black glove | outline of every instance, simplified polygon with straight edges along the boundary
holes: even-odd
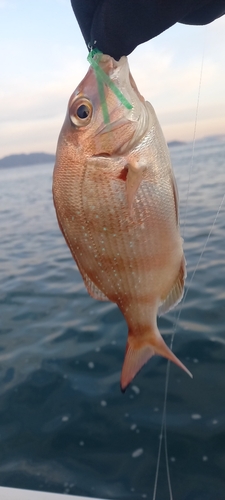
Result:
[[[177,22],[201,25],[206,24],[225,14],[225,0],[71,0],[72,6],[87,46],[95,46],[104,53],[112,56],[117,60],[123,55],[127,55],[133,51],[136,46],[156,36]]]

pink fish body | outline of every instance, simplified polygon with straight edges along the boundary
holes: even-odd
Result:
[[[130,111],[121,103],[109,87],[104,87],[110,121],[109,125],[104,123],[95,72],[92,67],[71,97],[68,106],[67,114],[59,138],[53,180],[53,197],[59,225],[80,271],[87,289],[91,296],[99,300],[109,300],[116,303],[125,317],[128,327],[128,337],[124,362],[121,377],[121,387],[123,391],[144,364],[155,354],[159,354],[174,362],[190,374],[166,345],[157,327],[157,314],[163,314],[182,299],[185,276],[185,262],[179,229],[177,192],[167,146],[153,108],[139,93],[129,71],[127,57],[122,57],[118,63],[109,56],[103,55],[99,65],[133,106]]]

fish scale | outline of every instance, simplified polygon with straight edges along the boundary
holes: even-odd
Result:
[[[105,192],[102,191],[101,173],[99,168],[98,173],[98,180],[94,194],[93,202],[89,185],[93,186],[94,182],[94,178],[90,175],[88,181],[86,173],[86,189],[90,196],[83,210],[88,220],[89,216],[89,205],[96,204],[96,210],[101,216],[95,224],[94,230],[92,233],[96,247],[100,241],[99,250],[100,258],[106,256],[108,264],[112,269],[117,271],[121,278],[124,290],[129,290],[129,294],[134,293],[137,276],[144,289],[150,288],[151,279],[146,276],[147,271],[149,267],[147,260],[149,258],[153,259],[156,253],[156,259],[159,252],[158,245],[159,241],[158,230],[152,238],[151,231],[151,226],[154,222],[156,215],[155,205],[159,207],[158,200],[158,193],[154,196],[153,190],[149,192],[150,186],[147,182],[143,183],[143,187],[140,187],[139,194],[133,208],[133,215],[131,217],[126,206],[126,195],[124,181],[117,181],[117,185],[112,190],[111,183],[105,182]],[[103,210],[107,207],[106,200],[110,197],[111,202],[110,207],[111,214]],[[145,220],[143,222],[144,205],[147,205],[148,200],[148,212],[146,209]],[[114,258],[120,257],[120,266],[119,269]],[[127,272],[127,262],[131,267],[129,272]],[[103,289],[104,293],[109,294],[110,290]],[[90,251],[89,260],[94,257]],[[150,269],[149,273],[151,277],[154,271]],[[151,196],[151,204],[149,208],[149,196]],[[124,221],[125,219],[126,230],[124,232]],[[161,244],[163,244],[165,232],[162,239]],[[115,282],[114,274],[111,279]],[[135,275],[132,274],[132,268],[135,273]],[[103,247],[106,251],[101,251]],[[110,269],[105,269],[108,273]],[[123,195],[121,198],[121,191]]]
[[[166,143],[152,106],[141,97],[130,75],[127,58],[123,58],[118,62],[107,56],[102,57],[102,67],[117,84],[122,92],[126,81],[126,93],[133,105],[132,110],[127,110],[110,91],[105,90],[111,124],[105,125],[101,113],[97,84],[92,67],[70,99],[66,118],[59,138],[53,180],[53,198],[60,227],[84,280],[88,292],[96,299],[114,301],[122,311],[128,326],[128,338],[121,378],[121,387],[123,391],[143,365],[155,354],[159,354],[173,361],[190,374],[187,369],[166,346],[157,327],[157,312],[164,312],[174,306],[182,297],[186,272],[181,238],[179,232],[177,191]],[[79,106],[83,106],[81,119],[79,115]]]

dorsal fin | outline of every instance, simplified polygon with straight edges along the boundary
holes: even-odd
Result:
[[[175,209],[176,217],[176,222],[178,226],[179,224],[179,208],[178,210],[179,204],[179,197],[177,185],[175,177],[173,171],[171,171],[171,179],[173,192],[174,198]]]
[[[184,284],[186,276],[186,264],[185,260],[184,255],[183,255],[182,259],[178,276],[172,288],[169,293],[165,299],[162,298],[163,301],[158,310],[158,314],[159,316],[163,314],[172,308],[178,303],[179,303],[183,296],[184,288]]]

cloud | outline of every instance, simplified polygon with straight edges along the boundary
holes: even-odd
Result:
[[[1,84],[0,88],[1,128],[1,155],[24,151],[41,150],[54,151],[58,134],[65,116],[68,99],[86,73],[88,66],[86,59],[87,51],[71,11],[65,8],[66,14],[61,24],[61,31],[51,30],[51,36],[47,36],[43,30],[39,36],[40,25],[23,34],[22,23],[23,17],[17,22],[19,12],[16,8],[16,17],[13,22],[20,27],[19,35],[12,30],[10,35],[4,30],[4,42],[0,46]],[[141,93],[153,104],[167,139],[192,139],[198,100],[199,104],[197,130],[197,136],[214,133],[223,133],[225,129],[224,116],[223,118],[225,77],[223,46],[224,42],[225,16],[206,28],[176,25],[155,39],[138,47],[129,58],[131,71]],[[57,7],[61,4],[60,13],[64,13],[64,0],[57,0],[54,5],[56,19]],[[45,27],[47,32],[47,9],[45,14]],[[0,7],[6,6],[6,2],[0,0]],[[202,58],[203,70],[200,86],[200,81]],[[40,13],[44,4],[40,1],[39,9]]]
[[[56,150],[56,146],[58,137],[64,118],[62,115],[57,118],[48,118],[37,120],[27,120],[23,122],[17,122],[15,123],[9,122],[0,127],[0,130],[2,142],[1,152],[2,156],[14,153],[29,153],[35,151],[44,151],[52,153]]]
[[[140,91],[153,105],[168,140],[175,139],[192,140],[197,113],[197,136],[201,138],[204,134],[225,133],[224,100],[225,74],[223,50],[225,22],[224,18],[205,28],[176,26],[170,29],[172,33],[166,32],[159,37],[137,48],[130,58],[131,71]],[[219,24],[218,37],[215,24]]]
[[[65,56],[63,63],[53,70],[50,75],[52,77],[40,75],[36,80],[35,75],[31,74],[29,80],[26,75],[20,74],[17,78],[15,86],[15,81],[9,81],[1,86],[0,95],[0,102],[1,114],[0,119],[1,141],[1,156],[18,152],[31,152],[35,150],[55,151],[57,139],[60,130],[66,113],[67,104],[70,96],[86,73],[88,68],[85,58],[77,58],[75,64]]]

